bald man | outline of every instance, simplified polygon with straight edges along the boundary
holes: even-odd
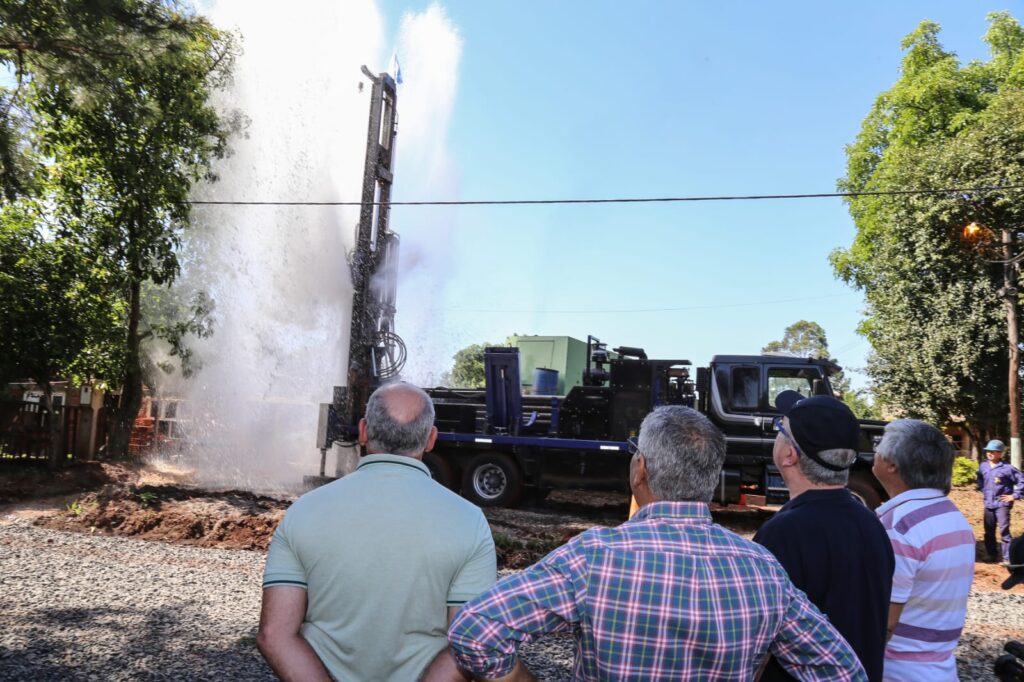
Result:
[[[368,400],[365,418],[359,423],[359,440],[368,453],[353,473],[303,496],[292,505],[275,532],[268,554],[263,583],[263,603],[257,645],[270,666],[283,680],[414,680],[447,642],[446,632],[449,620],[463,603],[489,587],[496,578],[494,545],[488,525],[480,509],[432,480],[421,456],[432,448],[437,435],[432,401],[422,390],[399,381],[379,388]]]

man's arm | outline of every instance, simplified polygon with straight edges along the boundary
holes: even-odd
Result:
[[[858,658],[844,638],[835,629],[824,615],[809,601],[805,594],[790,584],[789,591],[790,603],[784,620],[775,640],[770,647],[770,651],[788,673],[805,682],[867,682],[867,676]]]
[[[313,649],[300,634],[300,628],[305,617],[307,598],[305,589],[291,586],[275,586],[264,589],[257,645],[261,653],[275,673],[285,682],[299,681],[330,682],[331,678],[323,664]]]
[[[573,575],[582,575],[583,556],[575,551],[580,539],[575,538],[567,544],[555,550],[535,565],[519,573],[506,577],[482,594],[466,603],[449,628],[451,650],[459,667],[484,680],[531,680],[531,676],[518,658],[518,648],[521,643],[532,640],[535,635],[568,630],[579,619]]]
[[[889,612],[888,614],[886,636],[886,642],[890,641],[896,627],[899,623],[902,612],[905,605],[904,603],[896,603],[890,602]]]

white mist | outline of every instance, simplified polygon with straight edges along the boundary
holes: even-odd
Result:
[[[195,208],[196,237],[189,242],[183,288],[203,287],[216,301],[214,336],[194,344],[203,366],[196,376],[169,389],[188,398],[194,445],[183,456],[201,484],[267,491],[295,488],[304,475],[318,473],[319,454],[314,445],[318,403],[330,401],[332,386],[344,384],[352,295],[347,260],[358,218],[358,207],[268,206]],[[197,198],[230,201],[351,201],[360,199],[370,87],[359,71],[363,63],[375,72],[387,68],[392,50],[385,46],[381,16],[372,2],[327,3],[314,0],[292,0],[284,12],[280,5],[249,0],[219,0],[209,14],[216,24],[240,33],[244,52],[236,65],[234,84],[221,103],[225,110],[237,109],[250,120],[243,136],[232,141],[233,155],[216,168],[220,181],[199,190]],[[450,198],[454,175],[446,149],[446,131],[456,90],[460,40],[441,7],[403,17],[398,43],[404,81],[398,92],[399,127],[395,191],[416,187],[416,195],[438,191]],[[443,269],[426,265],[447,251],[444,244],[452,217],[436,213],[421,219],[394,211],[391,226],[402,235],[403,258],[399,278],[398,333],[409,339],[403,324],[406,309],[413,310],[411,335],[428,334],[429,301],[416,301],[417,292]]]

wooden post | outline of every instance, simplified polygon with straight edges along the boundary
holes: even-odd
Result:
[[[1004,282],[1003,292],[1006,305],[1009,354],[1008,387],[1010,444],[1011,448],[1011,464],[1019,469],[1021,465],[1020,412],[1019,374],[1020,364],[1018,313],[1017,264],[1014,260],[1015,256],[1013,252],[1013,232],[1009,229],[1002,229],[1003,240]]]

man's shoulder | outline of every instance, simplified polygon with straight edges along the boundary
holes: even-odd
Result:
[[[703,553],[721,556],[748,556],[754,559],[768,559],[774,562],[774,556],[762,546],[716,523],[673,526],[670,530],[658,525],[657,519],[640,521],[632,520],[614,527],[600,526],[591,528],[569,540],[574,546],[586,548],[602,547],[608,549],[630,551],[648,546],[659,551],[678,551],[686,553]]]
[[[947,495],[937,497],[911,500],[889,511],[892,515],[886,527],[889,532],[894,532],[912,544],[926,542],[936,535],[954,531],[966,530],[973,532],[970,523],[957,505]]]

